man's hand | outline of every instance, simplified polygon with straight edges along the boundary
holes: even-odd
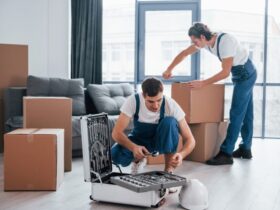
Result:
[[[179,153],[175,153],[171,160],[170,159],[169,165],[170,165],[174,168],[175,168],[181,165],[182,163],[183,158],[181,154]]]
[[[149,155],[149,151],[143,146],[136,145],[136,147],[135,145],[132,151],[134,156],[134,157],[136,160],[140,160],[147,156],[148,153]]]
[[[162,75],[164,79],[170,79],[172,76],[172,72],[168,70],[164,71]]]
[[[205,86],[205,82],[202,80],[193,80],[195,81],[188,82],[187,85],[188,87],[193,88],[201,88]]]

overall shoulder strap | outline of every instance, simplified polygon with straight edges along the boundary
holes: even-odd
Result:
[[[160,113],[160,117],[159,121],[163,119],[164,118],[165,108],[165,98],[163,95],[163,100],[161,106]]]
[[[136,104],[136,110],[134,116],[135,119],[138,120],[139,116],[140,100],[139,94],[135,94]]]
[[[220,61],[222,61],[221,57],[220,56],[220,50],[219,49],[220,41],[222,37],[223,36],[227,33],[222,33],[218,36],[217,41],[217,55]]]

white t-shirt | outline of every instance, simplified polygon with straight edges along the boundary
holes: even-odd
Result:
[[[148,109],[145,104],[145,101],[143,96],[142,93],[139,93],[140,103],[138,116],[139,116],[138,120],[139,122],[148,123],[154,123],[154,124],[158,123],[160,116],[160,110],[157,112],[153,112],[149,110]],[[165,96],[165,111],[164,116],[171,116],[175,118],[178,122],[185,118],[185,114],[181,107],[172,98]],[[126,100],[120,109],[122,113],[126,114],[128,117],[132,118],[134,115],[136,111],[136,102],[135,95],[130,95]]]
[[[222,59],[230,57],[233,57],[233,66],[242,65],[244,65],[248,59],[249,55],[249,53],[247,49],[242,45],[239,42],[235,37],[230,34],[226,33],[221,37],[219,45],[220,58]],[[216,40],[213,48],[211,47],[206,46],[203,48],[209,51],[213,54],[217,56],[217,46],[218,38],[221,34],[221,32],[217,33],[217,38]]]

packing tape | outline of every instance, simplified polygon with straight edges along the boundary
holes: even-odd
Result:
[[[33,134],[28,134],[27,137],[27,141],[28,143],[32,143],[34,140]]]
[[[32,143],[34,140],[34,134],[40,129],[36,129],[29,134],[27,134],[27,141],[28,143]]]

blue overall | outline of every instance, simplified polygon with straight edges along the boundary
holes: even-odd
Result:
[[[149,152],[158,152],[161,154],[175,153],[177,149],[179,134],[178,121],[173,117],[164,117],[165,107],[165,99],[164,97],[160,109],[160,118],[158,124],[139,122],[138,118],[139,118],[140,101],[139,94],[135,94],[136,104],[136,111],[134,115],[134,127],[132,131],[128,136],[131,141],[138,145],[145,146]],[[127,166],[133,161],[134,157],[132,152],[126,148],[117,143],[113,145],[111,150],[112,158],[113,162],[122,166]]]
[[[232,101],[230,111],[229,126],[228,126],[226,138],[220,148],[220,150],[230,155],[231,155],[233,151],[240,132],[241,131],[242,142],[240,143],[239,147],[243,149],[251,149],[252,144],[253,128],[253,120],[254,116],[253,111],[253,88],[256,81],[257,75],[256,69],[254,65],[249,58],[244,65],[233,66],[231,70],[233,86],[233,90]],[[217,55],[221,62],[219,51],[219,44],[221,37],[225,34],[223,33],[218,37],[217,46]]]

